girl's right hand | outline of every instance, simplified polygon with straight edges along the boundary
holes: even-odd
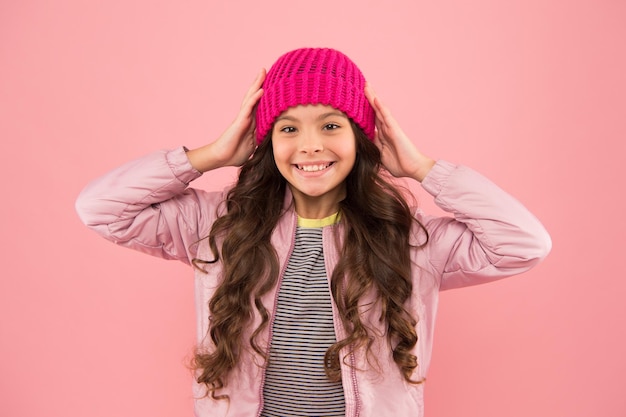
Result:
[[[235,119],[229,127],[221,134],[219,138],[210,144],[187,152],[191,165],[199,171],[203,172],[226,166],[240,166],[247,161],[256,148],[254,109],[263,93],[262,85],[266,75],[266,70],[262,69],[247,92],[243,100],[239,111]]]

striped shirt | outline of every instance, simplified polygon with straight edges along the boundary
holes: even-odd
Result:
[[[299,219],[295,240],[295,246],[282,279],[272,330],[272,337],[269,361],[265,376],[263,417],[318,416],[345,416],[344,392],[341,382],[333,383],[328,380],[324,371],[324,355],[329,346],[336,342],[330,294],[322,246],[322,226],[336,222],[336,215],[328,218],[313,221],[306,219]]]

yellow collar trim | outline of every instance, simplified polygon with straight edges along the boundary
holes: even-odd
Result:
[[[320,219],[308,219],[298,216],[298,226],[306,228],[319,228],[335,224],[339,222],[340,218],[339,213],[335,213],[327,217]]]

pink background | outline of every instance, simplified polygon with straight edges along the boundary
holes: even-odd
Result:
[[[0,136],[3,143],[1,225],[3,244],[0,289],[0,416],[191,416],[190,376],[184,365],[193,345],[194,320],[191,271],[182,264],[155,259],[113,246],[82,226],[73,210],[75,196],[89,180],[125,161],[155,149],[201,145],[219,135],[234,117],[243,94],[261,66],[268,66],[284,51],[301,46],[334,46],[352,57],[413,139],[428,155],[474,166],[520,199],[544,222],[554,239],[551,257],[527,274],[497,283],[443,294],[427,393],[427,416],[449,417],[532,416],[626,416],[624,388],[626,340],[624,325],[626,309],[624,165],[626,130],[626,3],[616,0],[342,1],[202,1],[106,0],[0,1]],[[218,189],[233,180],[234,170],[207,174],[196,186]],[[426,210],[433,209],[429,197],[418,191]]]

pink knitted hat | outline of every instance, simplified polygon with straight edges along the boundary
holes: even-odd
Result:
[[[263,85],[264,92],[257,106],[256,117],[257,132],[256,137],[257,145],[263,141],[278,116],[290,107],[302,104],[320,104],[329,105],[343,112],[361,127],[370,140],[374,140],[375,114],[364,93],[365,79],[358,67],[343,53],[330,48],[302,48],[287,53],[280,57],[269,70]]]

